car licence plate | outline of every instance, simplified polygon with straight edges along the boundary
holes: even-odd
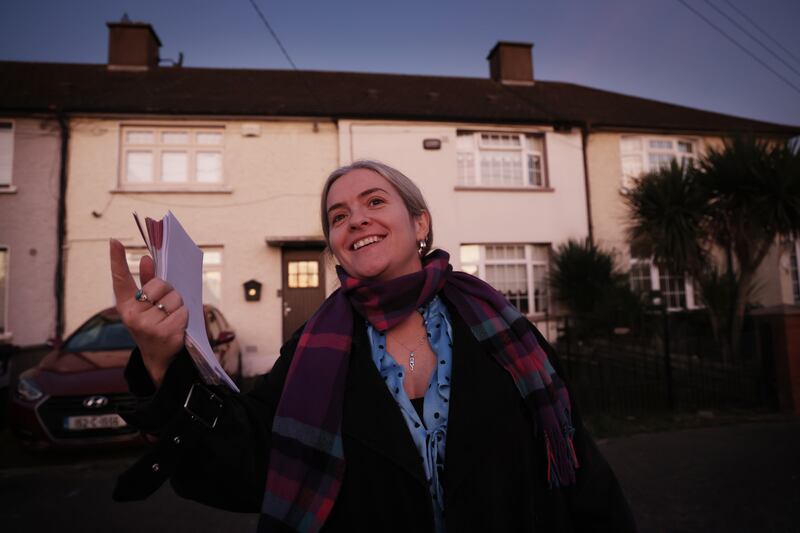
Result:
[[[65,418],[65,428],[69,430],[85,430],[96,429],[115,428],[127,426],[127,423],[118,414],[107,414],[103,415],[74,416]]]

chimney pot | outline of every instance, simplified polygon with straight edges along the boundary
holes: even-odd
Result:
[[[489,62],[491,79],[502,83],[530,85],[534,84],[532,53],[533,43],[499,41],[492,49],[487,57]]]
[[[120,70],[145,70],[158,67],[159,61],[159,50],[161,46],[160,40],[150,24],[139,22],[124,21],[118,22],[111,22],[107,23],[109,31],[108,68]]]

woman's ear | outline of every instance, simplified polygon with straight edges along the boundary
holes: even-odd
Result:
[[[416,240],[421,241],[426,240],[430,229],[430,216],[427,211],[423,211],[420,215],[414,217],[414,221],[416,234]]]

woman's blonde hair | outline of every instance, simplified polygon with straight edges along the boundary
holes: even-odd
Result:
[[[433,223],[431,215],[425,200],[420,190],[413,181],[398,170],[385,164],[372,160],[358,160],[348,165],[338,168],[329,175],[323,187],[321,199],[321,222],[326,244],[329,244],[329,235],[330,231],[327,212],[327,203],[329,191],[334,182],[344,175],[356,169],[367,169],[379,174],[395,187],[402,199],[411,217],[417,217],[427,211],[429,219],[429,227],[424,246],[421,252],[423,256],[431,249],[433,242]]]

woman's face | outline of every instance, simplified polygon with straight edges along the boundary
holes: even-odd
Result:
[[[338,262],[350,276],[363,280],[388,280],[420,270],[421,263],[418,251],[418,241],[425,239],[429,226],[429,218],[427,212],[415,218],[410,215],[399,193],[388,181],[374,171],[366,169],[355,169],[337,179],[329,189],[326,208],[329,227],[329,245]]]

